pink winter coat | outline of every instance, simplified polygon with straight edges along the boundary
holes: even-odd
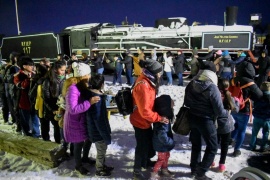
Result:
[[[64,118],[64,135],[65,139],[67,142],[76,143],[81,142],[87,139],[88,139],[87,129],[86,122],[86,113],[85,113],[90,107],[91,106],[89,100],[85,100],[79,95],[81,94],[76,86],[77,85],[71,85],[68,89],[65,99],[66,99],[66,108]]]

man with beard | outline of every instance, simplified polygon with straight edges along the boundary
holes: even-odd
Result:
[[[153,132],[151,124],[155,122],[167,123],[170,121],[165,117],[161,117],[158,113],[153,111],[154,101],[158,92],[159,86],[159,80],[163,69],[161,64],[154,60],[148,59],[139,63],[142,68],[142,73],[138,78],[135,83],[136,85],[132,91],[133,103],[133,112],[130,116],[130,121],[134,128],[135,132],[136,146],[135,151],[134,170],[133,174],[133,178],[137,180],[146,179],[142,173],[141,168],[146,168],[155,164],[149,160],[154,157],[155,153],[152,142],[152,134]]]

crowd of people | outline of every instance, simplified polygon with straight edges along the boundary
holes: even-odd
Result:
[[[103,91],[105,80],[103,75],[104,69],[103,63],[113,63],[115,68],[112,85],[122,85],[121,73],[124,69],[126,76],[126,81],[129,86],[136,84],[132,91],[133,105],[133,112],[130,116],[130,122],[133,126],[136,143],[135,152],[133,178],[137,180],[147,179],[142,172],[142,168],[153,167],[150,179],[155,180],[163,176],[172,178],[175,174],[168,169],[170,153],[175,145],[171,128],[174,118],[173,109],[174,103],[169,95],[159,95],[159,88],[163,83],[163,71],[167,78],[167,86],[173,86],[173,72],[178,78],[178,86],[183,86],[183,75],[185,63],[185,57],[182,50],[178,50],[176,55],[169,51],[158,57],[154,49],[148,59],[145,55],[143,49],[138,49],[138,56],[134,56],[128,49],[123,59],[121,54],[115,54],[111,60],[95,52],[93,59],[89,59],[85,53],[79,61],[75,53],[71,54],[71,58],[67,63],[60,55],[58,60],[52,63],[46,58],[42,59],[38,65],[29,57],[13,51],[3,67],[0,90],[2,103],[3,118],[5,123],[16,124],[16,133],[37,138],[41,138],[45,141],[51,141],[49,133],[51,124],[53,126],[55,143],[60,144],[75,159],[75,169],[85,176],[90,172],[84,167],[82,163],[95,164],[96,170],[96,176],[106,177],[111,175],[114,168],[105,164],[106,150],[111,141],[111,131],[106,108],[106,95]],[[216,166],[214,160],[220,143],[221,154],[217,168],[222,172],[226,169],[225,164],[229,146],[233,145],[234,149],[233,156],[237,157],[241,155],[241,148],[245,137],[245,133],[250,117],[254,115],[250,150],[257,151],[257,137],[259,130],[263,128],[263,139],[260,145],[260,151],[268,150],[268,139],[270,123],[270,82],[268,82],[268,76],[270,69],[270,61],[267,50],[263,50],[257,62],[251,62],[246,53],[242,51],[238,53],[237,58],[231,58],[229,51],[214,50],[213,47],[209,47],[209,52],[204,56],[199,57],[197,48],[193,50],[190,64],[191,68],[190,80],[185,90],[184,105],[189,107],[189,117],[191,129],[189,136],[192,146],[190,163],[191,175],[197,180],[208,180],[206,173],[211,166]],[[233,84],[243,86],[242,92],[245,100],[243,106],[238,98],[234,97],[229,90]],[[88,157],[92,142],[95,143],[97,154],[95,159]],[[202,141],[207,145],[203,157],[201,157]],[[158,159],[155,163],[150,159],[157,154]],[[94,69],[95,73],[91,72],[90,61]]]

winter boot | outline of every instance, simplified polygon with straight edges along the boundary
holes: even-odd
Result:
[[[160,175],[159,177],[158,172],[151,172],[151,175],[150,180],[160,180]]]
[[[167,169],[169,168],[164,168],[166,169],[161,169],[161,175],[165,177],[174,177],[175,174],[172,172]]]

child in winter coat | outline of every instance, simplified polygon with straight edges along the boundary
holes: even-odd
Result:
[[[270,82],[263,82],[260,88],[261,89],[263,93],[263,97],[260,100],[256,101],[255,100],[254,107],[253,116],[254,116],[252,132],[251,140],[249,145],[250,145],[251,150],[256,150],[256,142],[258,133],[262,127],[262,140],[260,148],[260,151],[266,151],[269,146],[267,143],[269,134],[270,124]]]
[[[109,176],[111,175],[111,171],[115,168],[114,167],[110,167],[105,165],[105,157],[108,145],[111,144],[111,130],[108,118],[106,106],[106,97],[101,90],[103,89],[104,83],[104,76],[100,74],[95,75],[97,76],[92,77],[90,83],[91,87],[90,92],[86,93],[87,94],[91,97],[98,96],[100,97],[100,101],[93,105],[87,110],[86,115],[88,135],[91,141],[95,144],[97,152],[96,159],[96,176],[104,177]]]
[[[219,144],[220,142],[221,150],[219,163],[219,167],[218,167],[220,172],[224,172],[225,170],[225,163],[231,138],[231,133],[234,129],[234,120],[231,114],[229,114],[227,118],[222,118],[218,117],[218,122],[217,120],[218,125],[217,134]],[[221,93],[224,108],[230,111],[236,112],[236,114],[239,110],[239,104],[231,95],[231,94],[228,90],[229,86],[229,82],[227,79],[219,78],[218,83],[218,87]],[[215,163],[213,162],[211,167],[215,166]]]
[[[160,178],[158,174],[158,173],[161,168],[161,175],[167,177],[172,177],[173,173],[168,170],[168,160],[170,156],[170,151],[174,148],[175,144],[171,128],[171,123],[174,117],[173,110],[174,103],[169,95],[160,95],[162,96],[156,98],[154,105],[154,109],[158,114],[162,116],[166,116],[171,121],[167,124],[161,123],[159,122],[153,123],[153,144],[154,150],[158,152],[158,159],[153,168],[153,172],[151,174],[151,180],[159,179]]]

